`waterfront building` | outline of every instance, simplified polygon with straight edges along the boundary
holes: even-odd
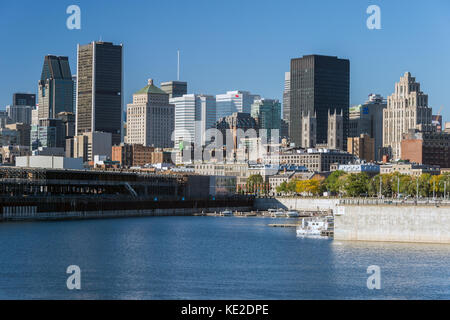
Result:
[[[69,169],[76,170],[83,169],[83,162],[81,158],[67,158],[62,156],[46,155],[33,155],[31,156],[22,156],[16,157],[16,167],[36,168],[59,169]]]
[[[39,119],[39,125],[35,125],[31,126],[30,141],[31,151],[36,150],[40,147],[47,148],[65,148],[65,129],[62,120],[58,119]]]
[[[354,164],[339,164],[337,168],[337,170],[343,171],[350,174],[354,174],[365,173],[370,176],[374,176],[380,173],[380,165],[373,163],[356,163]]]
[[[251,106],[255,100],[262,98],[258,95],[252,94],[247,91],[241,91],[229,91],[223,94],[216,95],[216,120],[229,116],[236,112],[241,113],[251,113]]]
[[[77,54],[78,61],[77,68],[77,96],[76,119],[76,134],[81,135],[86,132],[93,132],[97,131],[110,133],[112,136],[112,144],[120,144],[121,140],[122,113],[123,97],[123,57],[122,53],[123,49],[122,45],[114,45],[113,43],[100,41],[91,43],[86,45],[78,45]]]
[[[368,134],[362,134],[358,137],[349,137],[347,144],[347,151],[362,160],[369,161],[367,162],[375,161],[375,139],[371,138]]]
[[[421,131],[432,131],[432,110],[428,105],[428,96],[421,91],[420,85],[410,73],[406,72],[395,85],[395,90],[393,94],[388,97],[387,108],[383,110],[383,146],[390,149],[391,151],[389,156],[393,159],[400,159],[401,155],[401,143],[404,133],[407,133],[409,129],[417,129]]]
[[[280,164],[286,164],[306,167],[309,171],[318,172],[323,172],[330,171],[330,167],[333,163],[344,164],[353,163],[355,160],[355,156],[347,152],[339,150],[335,150],[320,148],[312,148],[310,149],[298,149],[287,151],[282,152],[279,156],[280,160]]]
[[[68,57],[65,57],[50,55],[44,57],[44,62],[40,79],[38,83],[38,97],[39,109],[38,113],[39,119],[55,118],[59,112],[73,112],[73,84]]]
[[[364,104],[351,107],[349,115],[349,137],[358,137],[362,134],[367,134],[374,139],[375,160],[380,161],[381,159],[381,149],[383,145],[383,110],[388,106],[385,100],[381,95],[375,94],[370,94],[368,100]]]
[[[291,60],[290,74],[290,132],[289,130],[290,140],[297,146],[301,146],[302,142],[302,125],[301,127],[302,116],[309,113],[316,114],[317,128],[317,143],[322,144],[327,143],[327,134],[328,114],[330,110],[335,110],[339,115],[342,111],[343,123],[343,133],[344,149],[348,132],[348,117],[350,82],[350,62],[346,59],[340,59],[336,57],[316,55],[308,55],[301,58],[296,58]]]
[[[31,106],[19,105],[9,105],[7,106],[6,107],[6,111],[8,115],[8,119],[7,122],[10,123],[16,123],[31,124],[31,116],[32,108]]]
[[[412,128],[408,133],[403,134],[403,138],[401,142],[401,159],[421,164],[432,165],[439,166],[443,168],[450,168],[450,133],[440,132],[420,132]]]
[[[173,147],[172,135],[174,131],[175,123],[175,106],[169,103],[169,94],[154,85],[153,80],[149,78],[147,86],[133,94],[133,103],[127,105],[127,143],[132,144],[139,144],[159,148],[166,148]]]
[[[256,123],[259,129],[267,129],[267,141],[270,142],[272,137],[278,139],[272,143],[279,143],[280,132],[281,126],[281,105],[278,100],[272,99],[256,99],[251,106],[251,115],[256,121]],[[278,131],[275,135],[275,131],[272,134],[273,129]]]
[[[390,174],[396,172],[407,175],[416,176],[420,176],[423,174],[440,175],[440,170],[439,166],[436,166],[421,164],[400,161],[397,162],[386,164],[380,166],[380,174]]]
[[[30,146],[30,133],[31,127],[29,124],[19,123],[12,123],[14,124],[9,124],[4,127],[11,130],[14,130],[18,132],[17,140],[17,144],[23,146]]]
[[[197,145],[205,145],[206,141],[206,129],[214,128],[216,111],[216,101],[213,96],[193,94],[186,94],[180,97],[170,99],[169,102],[175,106],[175,147],[180,146],[180,143],[187,144],[195,143]]]
[[[284,120],[286,124],[287,130],[287,134],[282,136],[287,138],[289,136],[289,132],[290,112],[290,86],[291,88],[290,80],[290,76],[291,78],[290,72],[285,72],[284,86],[283,97],[283,113],[282,120]]]
[[[336,110],[332,114],[329,109],[328,114],[328,132],[327,145],[329,149],[335,149],[344,150],[344,145],[346,145],[346,141],[344,141],[344,119],[342,109],[339,115]]]
[[[169,99],[180,97],[187,94],[187,82],[179,81],[170,81],[168,82],[162,82],[160,88],[161,86],[161,91],[162,90],[168,94],[169,94]]]

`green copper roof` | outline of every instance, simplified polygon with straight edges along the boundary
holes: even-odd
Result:
[[[150,94],[148,93],[157,94],[167,94],[167,93],[154,85],[152,81],[149,81],[149,84],[145,87],[135,93],[136,94]]]

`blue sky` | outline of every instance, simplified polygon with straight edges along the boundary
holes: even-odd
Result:
[[[422,90],[429,95],[429,101],[435,114],[442,104],[444,120],[450,121],[450,0],[415,1],[349,0],[283,1],[224,0],[156,1],[152,0],[106,1],[100,0],[92,1],[31,1],[0,1],[0,25],[2,45],[0,52],[0,108],[10,103],[14,92],[36,92],[44,55],[49,54],[69,56],[72,72],[76,74],[76,45],[100,39],[124,44],[124,90],[126,104],[131,102],[132,93],[145,86],[148,78],[154,78],[157,83],[176,79],[177,48],[181,50],[181,80],[188,81],[188,92],[215,94],[234,89],[247,90],[269,98],[282,98],[284,71],[288,71],[290,59],[307,54],[325,54],[351,59],[351,105],[365,102],[368,93],[379,93],[386,96],[393,92],[394,84],[404,72],[410,71],[422,85]],[[67,30],[66,25],[66,7],[75,3],[81,7],[81,30]],[[366,9],[371,3],[381,7],[381,30],[369,30],[366,26]]]

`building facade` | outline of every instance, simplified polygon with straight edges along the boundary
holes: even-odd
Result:
[[[342,110],[338,115],[336,109],[333,114],[329,109],[328,113],[327,138],[327,146],[331,149],[335,149],[344,150],[344,146],[346,145],[346,140],[344,143],[344,118]]]
[[[317,126],[317,122],[316,113],[312,114],[309,112],[302,116],[301,127],[302,125],[302,142],[301,147],[304,148],[313,148],[316,146]]]
[[[428,96],[421,91],[420,85],[410,73],[406,72],[395,85],[395,90],[393,94],[388,97],[387,108],[383,110],[383,147],[391,149],[391,153],[389,156],[393,159],[399,159],[401,156],[401,143],[404,133],[407,133],[409,129],[417,129],[421,131],[430,131],[432,127],[432,110],[428,105]]]
[[[187,94],[187,82],[179,81],[170,81],[168,82],[162,82],[160,88],[161,86],[161,91],[162,90],[168,94],[169,94],[169,99],[178,97],[182,97],[183,95]]]
[[[347,151],[352,154],[356,155],[360,159],[368,162],[372,162],[376,160],[375,157],[375,139],[371,138],[368,134],[362,134],[358,137],[349,137],[347,144]]]
[[[281,105],[278,100],[272,99],[256,99],[251,107],[251,115],[256,121],[257,125],[260,130],[265,128],[267,135],[267,142],[279,143],[280,132],[281,128]],[[272,136],[275,140],[277,141],[272,141]]]
[[[322,149],[309,149],[307,150],[295,150],[288,152],[284,152],[280,154],[280,164],[285,164],[289,165],[302,166],[307,167],[309,171],[320,172],[325,172],[330,171],[331,164],[347,164],[355,162],[355,156],[347,152],[342,151],[338,150]]]
[[[254,103],[255,99],[260,99],[261,97],[246,91],[228,91],[227,93],[223,94],[216,95],[216,120],[229,116],[236,112],[243,113],[251,114],[251,105]]]
[[[56,115],[61,112],[73,112],[74,107],[73,102],[73,82],[68,57],[67,57],[49,55],[44,57],[44,62],[41,75],[41,78],[38,83],[38,101],[39,105],[38,114],[39,119],[56,118]]]
[[[450,168],[450,133],[436,132],[419,132],[416,130],[410,130],[408,133],[404,134],[401,144],[401,160],[408,160],[419,164],[434,165],[443,168]]]
[[[172,135],[175,127],[175,106],[169,103],[169,94],[154,85],[152,79],[148,79],[148,85],[137,92],[133,96],[133,103],[127,105],[127,132],[126,143],[131,144],[140,144],[144,146],[149,146],[159,148],[168,148],[173,147]]]
[[[343,113],[344,135],[344,145],[348,134],[348,117],[350,82],[350,62],[346,59],[340,59],[336,57],[316,55],[309,55],[291,60],[290,75],[290,124],[289,131],[290,139],[296,146],[300,146],[302,141],[301,121],[304,114],[316,114],[317,122],[317,143],[322,144],[327,143],[327,134],[328,114],[329,110],[335,110],[339,113]]]
[[[112,144],[120,144],[121,140],[123,93],[123,64],[122,45],[117,45],[107,42],[93,42],[86,45],[78,45],[77,85],[76,129],[77,135],[81,135],[86,132],[92,132],[96,131],[107,132],[112,134]]]

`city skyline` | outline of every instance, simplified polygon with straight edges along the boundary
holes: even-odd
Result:
[[[201,23],[187,23],[186,29],[171,42],[166,39],[183,23],[190,22],[175,12],[170,26],[163,28],[168,22],[158,24],[163,18],[156,16],[171,9],[163,4],[159,4],[148,14],[148,19],[153,18],[151,25],[155,30],[149,45],[137,40],[144,34],[137,30],[148,24],[134,23],[127,26],[128,31],[120,30],[120,24],[115,23],[121,14],[120,5],[113,10],[105,10],[103,16],[94,18],[93,13],[102,6],[102,2],[94,4],[79,1],[82,15],[82,30],[68,30],[65,26],[67,3],[57,3],[51,11],[45,14],[52,20],[31,28],[27,19],[21,27],[7,16],[1,23],[15,31],[6,35],[6,41],[19,49],[23,44],[17,43],[18,39],[32,44],[35,49],[16,52],[3,51],[0,63],[5,77],[1,80],[0,105],[2,109],[9,104],[14,91],[36,93],[43,55],[52,54],[68,57],[71,69],[76,71],[76,45],[100,40],[124,44],[124,103],[128,103],[142,82],[151,77],[158,83],[176,80],[177,50],[181,50],[181,80],[189,83],[189,93],[200,93],[214,95],[233,90],[246,90],[264,97],[282,100],[284,73],[289,70],[290,59],[300,57],[306,54],[323,54],[349,59],[352,65],[351,72],[350,105],[356,105],[364,102],[370,93],[378,93],[386,97],[392,93],[392,86],[402,74],[409,71],[420,80],[424,89],[430,96],[430,105],[436,113],[443,104],[444,121],[450,119],[450,99],[446,94],[446,89],[450,85],[443,74],[450,70],[450,64],[446,58],[450,52],[450,45],[441,41],[435,41],[441,36],[449,23],[448,2],[440,1],[430,9],[421,3],[408,7],[404,1],[393,4],[380,1],[382,16],[382,30],[370,30],[366,28],[367,15],[364,11],[370,3],[365,1],[341,4],[340,15],[335,17],[336,4],[329,2],[325,5],[311,4],[297,4],[288,0],[276,5],[265,2],[254,9],[256,14],[268,15],[271,10],[274,16],[282,14],[292,18],[289,8],[298,13],[298,19],[290,22],[280,18],[279,23],[248,27],[250,22],[238,15],[229,17],[234,25],[227,28],[206,14],[205,21],[211,28],[204,28]],[[177,4],[188,11],[199,9],[217,18],[225,14],[219,10],[225,8],[223,4],[198,3],[193,5]],[[125,22],[142,17],[143,13],[129,9],[123,18]],[[43,11],[37,5],[30,2],[27,15]],[[55,33],[39,35],[39,41],[34,41],[39,31],[51,27]],[[6,11],[15,10],[16,4],[9,3],[0,5]],[[190,42],[194,37],[207,39],[194,47]],[[225,47],[223,41],[241,46],[241,50]],[[419,26],[414,22],[425,19],[431,23]],[[279,34],[285,27],[294,28],[283,35]],[[8,59],[11,54],[17,55],[23,59]],[[242,10],[250,7],[251,3],[241,4]],[[237,3],[231,2],[229,8],[235,7]],[[295,30],[295,38],[289,38]]]

